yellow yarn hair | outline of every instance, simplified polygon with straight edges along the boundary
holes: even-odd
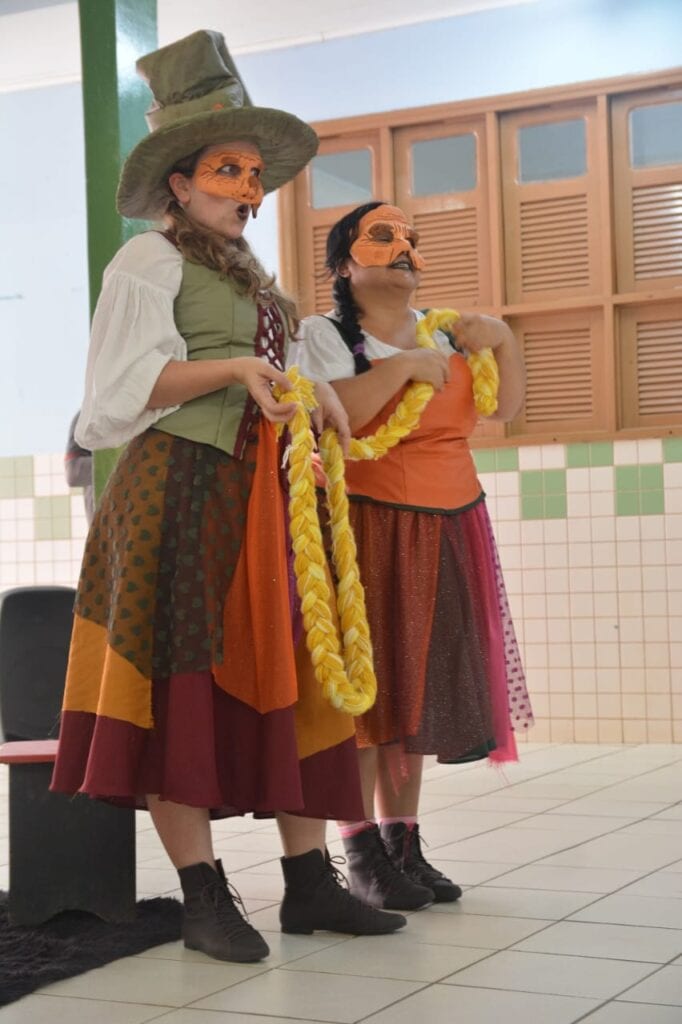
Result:
[[[289,511],[295,573],[307,643],[316,676],[332,706],[356,716],[365,713],[375,701],[377,685],[373,667],[371,642],[354,538],[349,520],[343,454],[335,430],[325,429],[320,439],[319,449],[326,475],[326,487],[332,535],[332,556],[337,578],[336,603],[341,626],[342,652],[331,612],[331,597],[327,581],[326,564],[317,509],[314,473],[312,467],[313,438],[310,428],[310,413],[317,405],[312,384],[294,366],[286,373],[293,386],[290,392],[274,391],[280,402],[297,404],[297,409],[288,426],[292,438],[289,453]],[[422,382],[411,383],[392,415],[371,437],[350,440],[350,459],[378,459],[419,426],[421,414],[433,395],[433,386]],[[469,355],[476,409],[483,415],[490,415],[497,408],[498,369],[491,349]],[[460,317],[456,310],[430,310],[417,325],[417,342],[420,347],[437,347],[432,335],[439,328],[450,330]]]

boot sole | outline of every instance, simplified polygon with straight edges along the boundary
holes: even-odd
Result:
[[[386,930],[376,931],[359,931],[318,927],[320,928],[306,927],[281,927],[282,933],[286,934],[311,935],[316,931],[329,931],[337,934],[341,934],[357,936],[375,936],[387,934],[391,934],[405,927],[408,921],[406,921]]]
[[[266,958],[270,953],[269,947],[261,954],[257,954],[241,956],[237,955],[227,956],[221,956],[216,953],[208,951],[199,945],[185,940],[184,945],[187,949],[201,952],[213,959],[219,960],[223,962],[246,963],[252,963],[259,962]]]

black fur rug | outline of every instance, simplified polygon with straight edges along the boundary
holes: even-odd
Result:
[[[49,983],[69,978],[123,957],[138,954],[149,948],[179,939],[181,934],[182,904],[173,898],[155,898],[137,902],[137,921],[119,924],[106,923],[93,915],[77,911],[63,912],[40,926],[25,927],[8,924],[7,893],[0,893],[0,1005],[6,1005]]]

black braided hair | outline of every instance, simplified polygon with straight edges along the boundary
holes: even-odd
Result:
[[[343,329],[343,338],[353,357],[356,375],[371,370],[371,365],[365,354],[365,338],[359,323],[359,317],[362,312],[353,295],[350,279],[339,274],[340,267],[350,256],[350,249],[357,237],[359,221],[370,211],[380,206],[385,205],[385,201],[373,201],[356,208],[339,220],[332,228],[327,239],[326,254],[326,267],[333,276],[333,295],[336,313]]]

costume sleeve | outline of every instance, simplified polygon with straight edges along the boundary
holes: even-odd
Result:
[[[287,359],[287,366],[297,365],[302,375],[312,380],[325,382],[348,378],[355,375],[354,359],[351,353],[334,325],[323,316],[310,316],[301,322],[297,339],[290,344]]]
[[[78,444],[89,450],[118,447],[144,431],[160,418],[178,407],[147,409],[147,402],[160,373],[169,361],[187,359],[186,345],[175,324],[172,308],[182,280],[182,256],[159,232],[147,232],[132,239],[121,249],[105,271],[102,288],[93,319],[85,382],[85,395],[75,434]]]

